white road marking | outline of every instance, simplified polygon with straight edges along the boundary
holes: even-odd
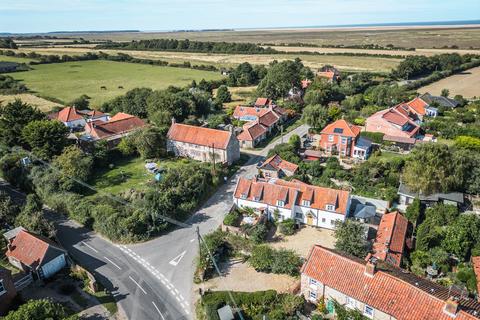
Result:
[[[147,294],[145,290],[140,286],[138,282],[134,280],[131,276],[128,277],[141,289],[144,294]]]
[[[197,239],[191,239],[190,242],[191,243],[195,241]]]
[[[152,302],[152,303],[155,308],[162,318],[164,320],[165,320],[164,316],[163,315],[160,311],[159,309],[153,301]]]
[[[83,244],[95,252],[98,253],[98,251],[94,248],[85,242],[83,240],[82,243]]]
[[[169,263],[170,264],[174,266],[177,266],[186,253],[186,251],[184,251],[176,257],[172,259]]]
[[[115,263],[111,260],[105,256],[104,257],[104,258],[117,268],[120,270],[122,269]]]

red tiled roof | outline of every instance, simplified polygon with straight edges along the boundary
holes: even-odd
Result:
[[[278,179],[271,182],[259,181],[254,179],[250,180],[244,178],[240,178],[236,189],[233,196],[240,199],[242,194],[246,194],[248,200],[256,201],[272,205],[276,205],[276,201],[280,194],[285,195],[289,195],[286,202],[285,208],[291,208],[293,204],[298,205],[302,205],[302,200],[307,200],[311,202],[310,207],[314,209],[325,210],[327,204],[335,206],[335,212],[339,214],[346,214],[349,196],[349,192],[341,190],[319,187],[293,181],[289,182],[284,180]],[[250,191],[255,185],[262,185],[265,191],[263,197],[258,200],[253,200],[253,196]]]
[[[266,98],[257,98],[256,103],[255,101],[255,106],[267,106],[271,104],[271,103],[270,99]]]
[[[35,268],[41,264],[45,257],[50,246],[48,242],[41,239],[25,230],[21,230],[14,238],[11,244],[11,249],[6,252],[6,257],[12,257],[19,261],[23,264],[30,267]]]
[[[51,119],[56,119],[62,122],[67,122],[84,119],[83,118],[83,116],[73,107],[65,107],[57,113],[51,115]]]
[[[328,78],[329,80],[333,80],[336,75],[336,73],[332,71],[326,71],[322,72],[317,72],[317,76],[320,77]]]
[[[272,126],[278,122],[279,120],[279,116],[278,116],[272,111],[270,110],[258,119],[259,123],[267,127],[267,128]]]
[[[263,115],[269,111],[269,110],[270,109],[266,108],[253,107],[241,106],[240,105],[235,108],[233,115],[234,118],[240,118],[246,116],[254,116],[259,117]]]
[[[139,118],[128,114],[122,113],[118,113],[108,121],[102,121],[100,120],[89,122],[85,125],[85,130],[93,137],[97,139],[104,139],[116,135],[127,133],[145,126],[145,122]]]
[[[374,257],[380,259],[398,267],[400,266],[402,256],[404,251],[407,229],[408,225],[408,221],[404,216],[397,212],[384,214],[380,222],[375,241],[373,245]]]
[[[286,170],[293,173],[297,171],[299,166],[295,164],[282,159],[279,155],[275,154],[275,155],[265,160],[260,168],[264,168],[265,166],[270,165],[276,170]]]
[[[389,141],[401,143],[410,144],[415,144],[417,140],[414,138],[410,138],[406,137],[396,136],[384,135],[383,138],[384,141]]]
[[[336,251],[315,245],[312,249],[302,269],[302,274],[314,279],[327,286],[400,320],[408,320],[412,319],[419,320],[451,320],[452,318],[443,311],[445,301],[453,295],[447,288],[409,273],[402,269],[380,262],[376,265],[377,270],[372,277],[365,274],[365,261],[360,259],[342,254]],[[480,304],[474,300],[459,297],[459,310],[454,318],[460,320],[469,319],[478,319],[472,313],[480,314]]]
[[[173,123],[170,128],[167,135],[168,139],[181,142],[204,146],[212,147],[212,146],[218,149],[226,149],[230,140],[232,133],[228,131],[212,129],[208,128],[189,125]]]
[[[260,124],[256,122],[250,122],[252,123],[248,123],[243,126],[243,131],[236,138],[240,141],[252,141],[256,139],[267,132],[266,128]]]
[[[477,293],[479,293],[480,291],[480,256],[474,256],[476,257],[472,257],[471,260],[474,272],[476,277],[477,283]],[[480,300],[480,295],[478,299]]]
[[[87,111],[87,115],[91,117],[92,118],[102,117],[106,115],[106,114],[100,111],[96,110],[92,110],[88,112]]]
[[[395,124],[399,126],[402,126],[408,123],[409,122],[408,118],[403,115],[399,112],[393,109],[389,109],[383,116],[383,118],[390,122]]]
[[[341,136],[353,137],[357,137],[360,133],[360,128],[347,122],[346,120],[342,119],[340,119],[326,126],[321,132],[323,134],[337,134]],[[342,129],[342,133],[335,132],[335,129]]]
[[[414,112],[420,115],[425,115],[426,113],[426,112],[425,108],[429,106],[429,104],[425,102],[425,101],[418,97],[416,97],[416,98],[406,104],[414,111]]]

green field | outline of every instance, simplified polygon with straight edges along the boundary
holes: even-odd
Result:
[[[83,61],[81,62],[74,62],[38,65],[33,66],[34,70],[9,74],[16,79],[23,81],[28,88],[41,96],[57,98],[66,103],[73,100],[83,94],[90,96],[92,107],[98,107],[103,103],[134,88],[141,87],[148,87],[154,89],[164,89],[171,85],[182,86],[189,84],[194,80],[199,81],[203,78],[207,80],[221,79],[220,73],[203,71],[184,68],[163,67],[130,63],[106,61]],[[100,88],[106,86],[105,90]]]
[[[12,62],[23,63],[27,63],[27,64],[32,61],[34,61],[34,59],[26,58],[20,58],[11,56],[1,55],[0,56],[0,62]]]

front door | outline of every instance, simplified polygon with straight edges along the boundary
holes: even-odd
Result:
[[[311,215],[307,215],[307,224],[309,225],[313,225],[313,216]]]

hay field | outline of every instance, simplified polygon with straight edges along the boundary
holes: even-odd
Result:
[[[6,95],[0,95],[0,105],[8,103],[18,99],[22,100],[22,102],[35,106],[40,110],[44,112],[49,112],[55,107],[63,107],[63,105],[38,97],[32,94],[28,94],[24,94]]]
[[[163,89],[171,85],[180,86],[188,85],[194,80],[198,81],[202,79],[211,80],[223,78],[219,73],[180,68],[165,67],[109,61],[84,61],[80,62],[73,62],[39,65],[34,66],[32,71],[9,73],[12,77],[25,83],[27,87],[40,96],[57,98],[66,103],[84,94],[90,95],[92,107],[97,107],[103,103],[134,88],[141,87],[148,87],[154,89]],[[100,89],[103,85],[107,89]]]
[[[466,98],[480,97],[480,67],[477,67],[443,79],[439,81],[418,89],[417,91],[421,93],[429,92],[435,95],[440,95],[441,91],[446,88],[450,91],[450,96],[454,96],[458,94],[463,96]]]
[[[186,32],[165,32],[101,33],[64,34],[59,36],[72,38],[77,37],[82,37],[88,40],[98,40],[129,41],[133,40],[167,38],[184,39],[204,41],[248,42],[261,43],[309,43],[317,45],[345,45],[378,44],[384,46],[391,44],[398,47],[419,48],[438,48],[455,45],[462,49],[467,49],[480,46],[480,26],[423,26],[421,27],[371,27],[331,29],[333,28],[289,29],[242,30],[228,31]]]
[[[218,54],[200,53],[178,52],[150,51],[116,50],[100,50],[110,54],[115,54],[120,52],[128,54],[134,57],[162,60],[176,63],[181,62],[188,61],[194,64],[209,64],[219,66],[234,66],[244,62],[248,62],[252,64],[262,64],[266,65],[275,60],[281,61],[286,60],[292,60],[298,57],[308,66],[316,70],[326,64],[334,65],[338,68],[345,71],[364,71],[387,72],[394,68],[400,63],[402,59],[377,57],[363,57],[335,55],[329,56],[316,55],[288,54],[261,55],[259,54],[252,55],[244,54]],[[34,51],[45,54],[70,54],[72,55],[96,51],[88,48],[60,48],[47,48],[21,49],[20,52],[27,52]]]
[[[415,51],[397,50],[385,50],[363,49],[341,48],[332,48],[310,47],[294,47],[276,46],[271,47],[279,51],[292,52],[313,52],[333,54],[334,53],[359,53],[383,55],[391,55],[414,56],[419,55],[432,56],[440,54],[449,53],[457,53],[461,55],[468,54],[480,54],[480,50],[466,49],[416,49]]]
[[[29,62],[34,61],[34,59],[24,58],[14,57],[12,56],[0,55],[0,62],[9,62],[24,63],[28,64]]]

